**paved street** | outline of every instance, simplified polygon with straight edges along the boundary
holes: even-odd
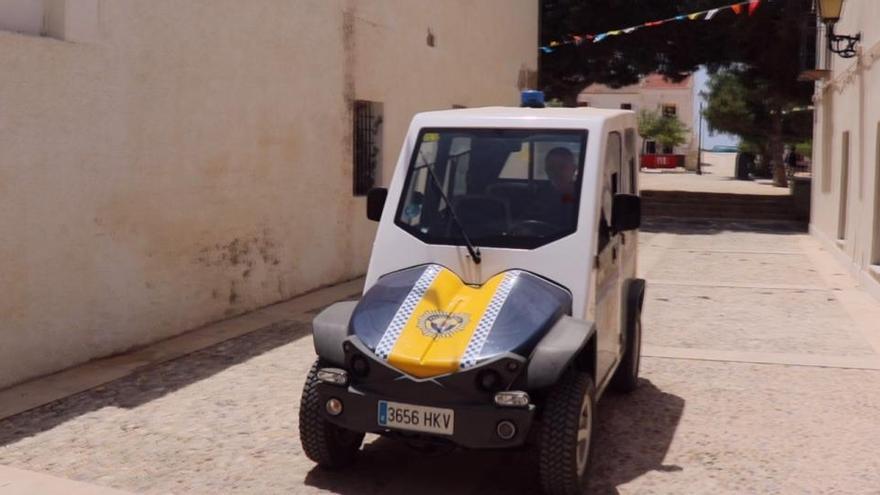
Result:
[[[641,233],[641,270],[648,279],[642,388],[630,396],[607,396],[601,404],[592,476],[593,493],[880,493],[880,304],[868,298],[813,239],[785,224],[750,224],[653,220]],[[525,452],[417,452],[383,439],[368,438],[360,463],[348,472],[334,473],[317,470],[302,454],[297,438],[297,408],[301,384],[314,356],[304,315],[290,315],[264,328],[0,422],[0,464],[140,493],[338,493],[342,494],[449,493],[535,493],[538,489]]]
[[[640,186],[642,190],[667,191],[688,191],[777,196],[789,194],[788,188],[773,187],[771,179],[739,180],[734,180],[735,172],[736,153],[704,151],[702,155],[702,176],[680,168],[672,169],[643,169],[640,174]]]

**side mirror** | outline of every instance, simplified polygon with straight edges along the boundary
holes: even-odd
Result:
[[[612,213],[611,217],[612,229],[616,232],[620,232],[639,229],[641,221],[641,200],[639,196],[627,194],[616,194],[613,199]]]
[[[387,188],[372,188],[367,195],[367,219],[374,221],[379,221],[381,217],[387,197],[388,192]]]

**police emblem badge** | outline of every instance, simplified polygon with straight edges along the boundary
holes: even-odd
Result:
[[[417,326],[426,337],[438,337],[442,338],[449,337],[461,330],[466,326],[469,320],[469,316],[464,313],[451,313],[443,311],[436,310],[432,311],[427,311],[420,316],[418,320]]]

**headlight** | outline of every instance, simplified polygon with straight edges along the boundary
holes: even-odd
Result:
[[[503,391],[495,394],[494,399],[496,405],[503,407],[525,407],[529,405],[530,399],[529,395],[525,392],[521,391]]]
[[[325,383],[344,386],[347,385],[349,380],[348,373],[344,370],[336,368],[320,368],[317,373],[317,379]]]

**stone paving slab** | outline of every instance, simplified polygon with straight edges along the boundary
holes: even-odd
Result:
[[[646,267],[646,277],[649,281],[653,279],[709,282],[722,284],[728,282],[765,284],[773,282],[807,286],[822,286],[823,281],[811,266],[809,258],[801,254],[730,253],[726,252],[699,251],[695,252],[672,250],[668,250],[650,267]]]
[[[697,251],[741,252],[742,253],[756,252],[788,254],[800,252],[800,235],[787,235],[783,236],[767,234],[766,235],[737,232],[722,232],[717,234],[707,235],[674,236],[668,235],[652,239],[647,245],[651,247]]]
[[[134,377],[2,423],[0,462],[143,493],[293,493],[388,494],[407,493],[535,494],[537,487],[528,452],[418,452],[396,442],[370,437],[359,463],[346,473],[317,470],[302,455],[296,437],[296,408],[301,378],[309,364],[300,360],[307,344],[296,328],[274,327],[192,356],[192,363],[169,363]],[[880,372],[703,362],[645,358],[642,387],[631,396],[608,395],[600,405],[592,479],[593,493],[869,493],[880,485],[880,457],[874,455],[880,439],[880,403]],[[188,374],[222,363],[231,365],[194,383]],[[252,357],[242,363],[238,351]],[[58,423],[44,432],[45,422]]]
[[[716,219],[695,219],[691,221],[669,218],[646,218],[639,234],[642,241],[647,248],[676,248],[702,250],[749,251],[768,252],[801,252],[803,238],[809,238],[802,225],[789,222],[776,222],[720,221]]]
[[[876,455],[880,437],[880,375],[879,371],[839,370],[821,368],[675,360],[647,358],[643,375],[651,382],[632,397],[610,397],[601,410],[603,425],[597,443],[605,446],[605,455],[597,455],[595,493],[695,493],[704,494],[783,493],[800,494],[829,493],[880,494],[880,456]],[[625,440],[614,440],[616,435],[629,433]]]
[[[0,494],[6,495],[131,495],[130,492],[125,492],[118,490],[73,481],[24,470],[0,466]]]
[[[314,358],[308,323],[281,322],[255,332],[208,348],[0,422],[0,464],[47,472],[54,475],[144,493],[289,493],[302,483],[306,470],[312,466],[302,456],[298,441],[296,416],[301,385]]]
[[[677,347],[726,350],[852,356],[875,355],[874,351],[854,328],[854,322],[840,304],[834,291],[826,290],[789,290],[737,288],[658,284],[649,282],[643,317],[645,323],[644,340],[646,344]]]

